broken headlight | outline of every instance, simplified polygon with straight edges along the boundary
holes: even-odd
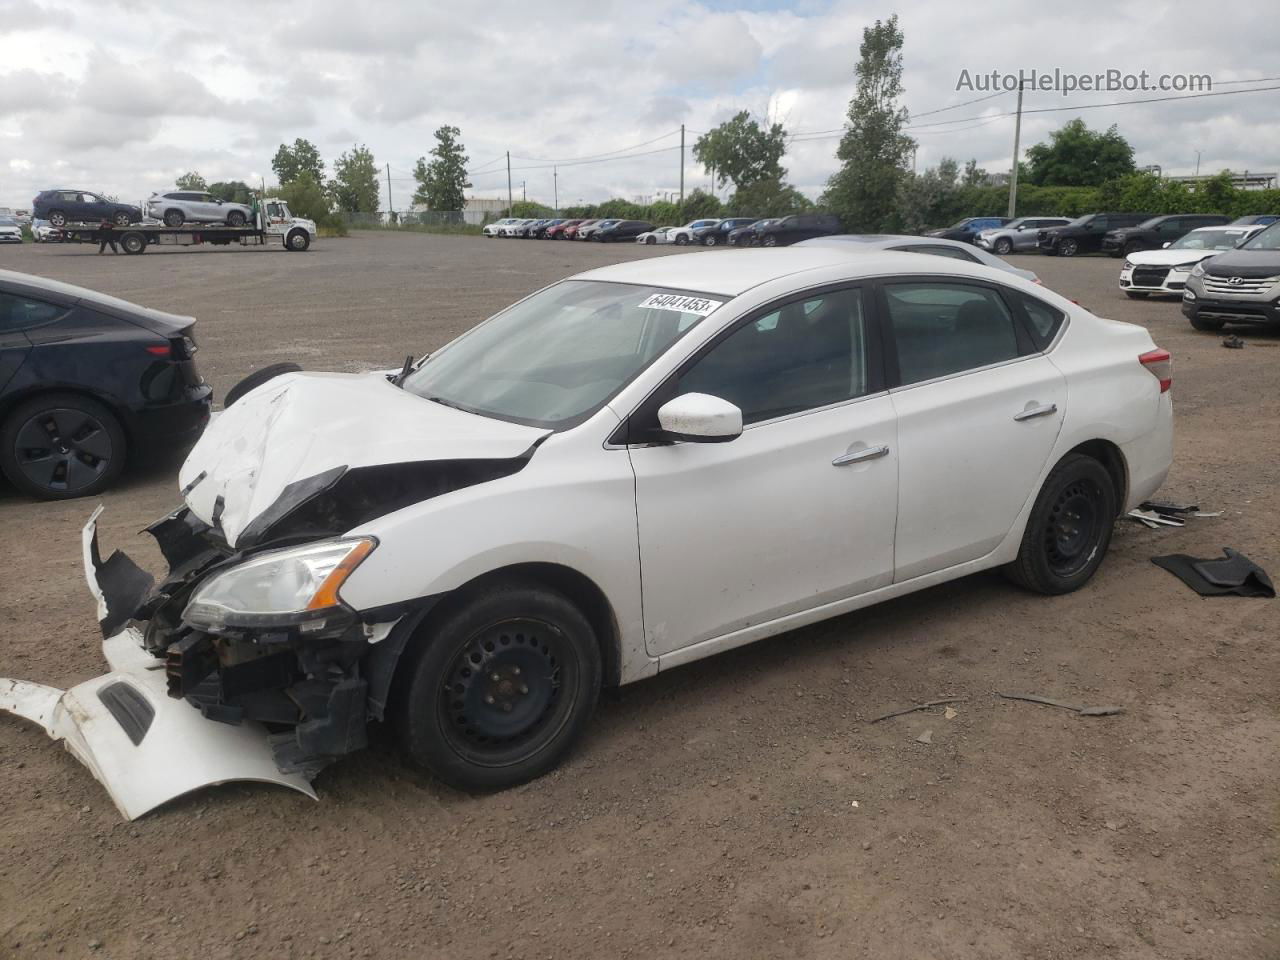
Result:
[[[201,629],[215,632],[226,628],[296,626],[307,632],[325,630],[336,616],[341,621],[350,614],[339,599],[339,590],[348,577],[377,545],[371,537],[336,541],[327,541],[260,554],[215,576],[195,591],[183,615],[184,622]]]

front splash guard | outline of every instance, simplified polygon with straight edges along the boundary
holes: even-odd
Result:
[[[131,625],[103,640],[103,651],[112,672],[63,690],[25,681],[0,678],[0,709],[39,724],[55,740],[61,740],[105,787],[121,813],[131,821],[170,800],[202,787],[240,780],[280,784],[317,799],[309,781],[301,775],[281,773],[274,762],[266,728],[252,721],[231,725],[209,720],[187,702],[168,697],[164,663],[143,650],[141,633]],[[110,585],[100,583],[95,524],[101,508],[96,510],[82,531],[87,580],[97,602],[100,622],[114,614]]]
[[[54,740],[61,740],[105,787],[123,816],[130,821],[177,797],[203,787],[239,780],[275,783],[317,798],[305,776],[281,773],[274,763],[265,727],[250,721],[234,726],[209,720],[186,702],[168,697],[163,663],[141,649],[141,634],[129,627],[103,642],[103,652],[113,671],[64,691],[24,681],[0,678],[0,708],[41,725]]]

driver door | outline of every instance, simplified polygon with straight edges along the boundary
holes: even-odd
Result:
[[[736,404],[743,412],[744,432],[729,442],[634,443],[628,448],[635,475],[645,638],[649,655],[658,656],[888,585],[892,579],[897,496],[896,422],[892,404],[884,390],[880,351],[864,288],[849,287],[810,294],[745,318],[690,360],[635,417],[656,426],[656,404],[685,393],[706,393]]]

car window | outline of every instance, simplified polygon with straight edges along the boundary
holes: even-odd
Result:
[[[1019,353],[1014,319],[1000,296],[988,287],[949,282],[887,283],[884,288],[891,332],[896,347],[901,384],[906,385],[1014,359]]]
[[[67,308],[63,306],[12,294],[0,292],[0,332],[20,331],[48,324],[58,319],[67,312]]]
[[[1052,342],[1065,319],[1065,313],[1034,297],[1025,294],[1017,293],[1012,295],[1018,297],[1026,316],[1032,337],[1038,349],[1043,350]]]
[[[741,409],[745,425],[842,402],[868,393],[870,384],[862,290],[846,289],[793,302],[733,331],[680,377],[677,394],[704,393],[729,401]]]
[[[915,244],[892,248],[900,251],[920,253],[946,257],[972,263],[982,263],[980,259],[968,251],[960,248],[943,245]]]

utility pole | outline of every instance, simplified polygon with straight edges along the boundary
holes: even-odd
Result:
[[[390,176],[389,163],[386,165],[387,185],[387,190],[388,208],[391,215],[390,218],[393,224],[395,221],[395,215],[394,206],[391,197],[391,180]]]
[[[510,154],[508,150],[506,156],[508,187],[508,198],[509,202],[508,207],[508,215],[510,215],[513,204],[512,186],[511,177]]]
[[[526,185],[527,181],[522,180],[522,201],[527,201]]]
[[[680,153],[680,169],[679,173],[680,191],[680,208],[683,209],[684,195],[685,146],[685,125],[681,124],[681,130]]]
[[[558,217],[559,212],[558,201],[558,172],[557,168],[553,166],[553,185],[554,207],[555,213]]]
[[[1199,176],[1200,163],[1201,155],[1201,150],[1196,150],[1197,155],[1195,171],[1195,175]]]
[[[1015,127],[1015,136],[1011,172],[1007,215],[1010,219],[1015,216],[1016,199],[1017,195],[1020,137],[1021,117],[1023,101],[1023,84],[1020,79],[1018,90]]]

